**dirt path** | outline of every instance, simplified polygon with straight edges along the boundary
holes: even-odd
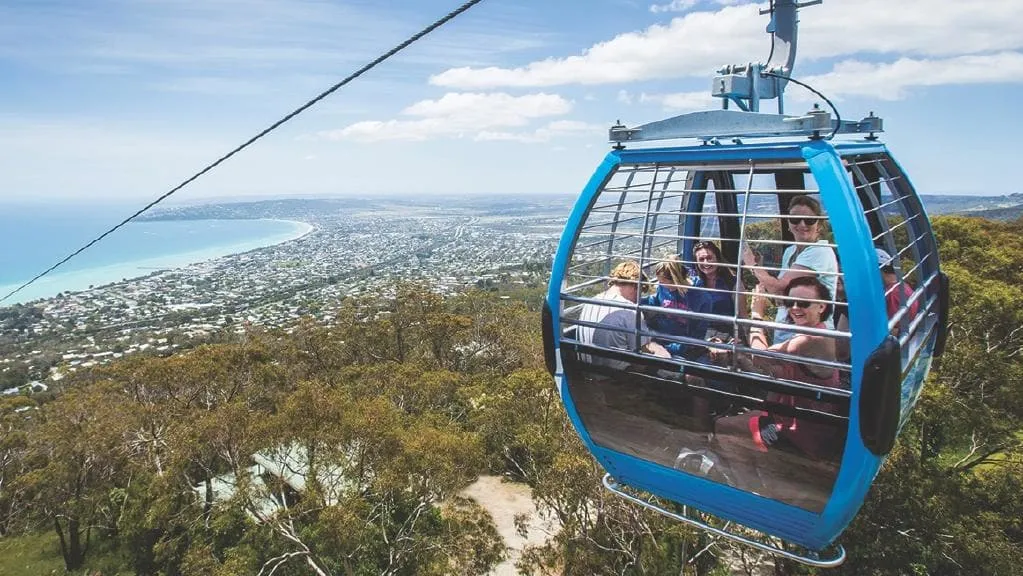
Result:
[[[497,576],[512,576],[516,575],[515,562],[519,559],[522,550],[525,546],[543,544],[553,531],[552,527],[538,518],[529,487],[522,483],[505,482],[500,476],[483,476],[463,491],[462,495],[471,498],[481,505],[491,516],[508,549],[508,559],[495,567],[491,574]],[[516,531],[514,519],[517,514],[529,514],[528,533],[526,538],[521,537]]]

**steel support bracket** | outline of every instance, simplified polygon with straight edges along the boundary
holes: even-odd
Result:
[[[609,141],[620,145],[624,143],[693,138],[706,142],[716,138],[758,138],[807,136],[813,138],[829,134],[837,129],[837,134],[863,134],[872,137],[874,133],[883,132],[883,119],[872,114],[858,121],[842,120],[840,124],[827,111],[815,109],[802,116],[779,115],[729,110],[715,110],[695,112],[653,122],[635,127],[629,127],[618,123],[609,129]]]

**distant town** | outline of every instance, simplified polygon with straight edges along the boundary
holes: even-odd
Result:
[[[331,320],[344,299],[371,295],[391,298],[396,280],[420,281],[442,294],[453,294],[471,287],[542,285],[546,280],[562,227],[573,200],[568,196],[496,201],[439,201],[289,200],[163,209],[146,216],[148,220],[191,219],[268,218],[304,221],[316,228],[299,239],[172,270],[155,271],[143,277],[0,309],[0,375],[0,391],[17,394],[20,388],[46,389],[45,380],[58,380],[67,373],[137,352],[166,354],[228,332],[242,332],[254,326],[273,328],[291,326],[304,316],[323,322]]]
[[[139,278],[33,302],[0,308],[0,394],[46,391],[49,384],[74,371],[136,353],[170,354],[174,351],[255,327],[288,328],[304,317],[329,323],[345,299],[366,296],[393,297],[397,280],[420,281],[446,296],[474,287],[544,286],[573,196],[538,196],[508,198],[358,200],[352,199],[281,200],[156,209],[145,220],[266,218],[296,220],[314,225],[314,230],[302,238],[173,270],[156,271]],[[991,218],[1006,219],[1020,217],[1023,194],[997,197],[924,196],[930,213],[969,213]]]

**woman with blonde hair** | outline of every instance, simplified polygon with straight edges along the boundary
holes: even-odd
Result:
[[[640,304],[646,306],[654,306],[668,310],[689,310],[687,292],[690,282],[687,271],[678,257],[673,255],[657,263],[654,268],[658,283],[654,293],[641,299]],[[673,336],[690,336],[689,327],[689,319],[679,314],[665,313],[653,313],[648,318],[648,324],[651,329],[662,334]],[[661,341],[666,349],[673,354],[680,354],[685,345],[679,342]]]

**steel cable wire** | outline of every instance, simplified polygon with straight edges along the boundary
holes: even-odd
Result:
[[[18,287],[1,298],[1,303],[50,273],[112,233],[221,164],[268,134],[360,76],[471,8],[483,0],[468,0],[468,1],[354,72],[274,123],[179,184],[144,207],[67,256],[52,266]]]

